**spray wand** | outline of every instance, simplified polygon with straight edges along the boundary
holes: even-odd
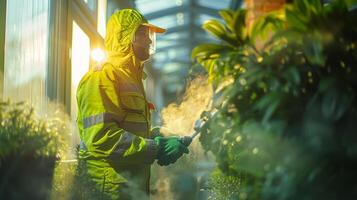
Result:
[[[194,128],[194,132],[190,135],[192,136],[184,136],[180,138],[181,142],[182,143],[186,146],[188,147],[192,142],[195,137],[201,133],[201,129],[202,129],[209,119],[213,118],[217,113],[218,110],[214,110],[213,112],[204,111],[201,115],[200,119],[196,120],[195,123]]]

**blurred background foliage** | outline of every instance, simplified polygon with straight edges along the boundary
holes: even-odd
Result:
[[[23,102],[8,102],[0,102],[0,194],[0,199],[48,199],[50,194],[52,184],[54,168],[57,160],[63,155],[67,146],[64,142],[64,138],[66,127],[62,118],[54,117],[56,112],[52,113],[53,117],[48,117],[44,119],[39,117],[32,107]]]
[[[250,27],[246,26],[246,9],[222,10],[220,14],[224,22],[211,20],[202,25],[205,30],[219,39],[220,43],[198,45],[192,52],[192,57],[205,68],[209,75],[210,81],[216,86],[213,103],[214,109],[218,109],[218,113],[211,118],[203,129],[200,140],[205,150],[212,152],[215,156],[219,168],[210,176],[210,199],[269,199],[273,200],[294,199],[357,199],[357,133],[356,91],[357,83],[357,11],[350,1],[337,0],[324,3],[318,0],[298,0],[286,4],[283,9],[271,12],[261,17]]]

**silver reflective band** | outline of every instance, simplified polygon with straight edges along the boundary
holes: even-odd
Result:
[[[85,129],[94,125],[102,123],[108,123],[115,122],[121,128],[129,132],[147,132],[148,128],[148,124],[145,122],[136,122],[122,121],[123,119],[117,115],[116,115],[109,113],[103,113],[95,115],[94,115],[87,117],[83,119],[83,128]]]
[[[118,155],[123,155],[124,152],[129,149],[132,143],[135,136],[135,135],[132,134],[126,131],[121,135],[121,136],[118,143],[118,148],[112,153],[120,154]]]
[[[108,122],[112,122],[121,121],[121,119],[114,119],[119,117],[113,114],[107,113],[101,113],[99,114],[90,116],[83,119],[83,128],[87,128],[94,125],[105,122],[110,123]]]
[[[81,139],[80,142],[80,149],[83,150],[88,150],[86,145],[85,144]]]

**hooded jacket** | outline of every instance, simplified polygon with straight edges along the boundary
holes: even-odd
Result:
[[[81,141],[79,157],[92,163],[99,168],[88,170],[90,175],[99,178],[103,176],[107,176],[106,180],[115,183],[135,182],[137,187],[148,192],[149,188],[150,166],[156,157],[157,151],[157,146],[151,138],[150,125],[150,110],[149,110],[142,81],[143,75],[143,67],[142,62],[135,57],[132,46],[132,41],[136,31],[140,25],[147,22],[143,16],[135,10],[129,9],[124,9],[112,15],[107,24],[107,31],[105,39],[105,47],[108,54],[108,58],[99,68],[91,69],[82,79],[79,84],[77,91],[78,116],[77,120]]]

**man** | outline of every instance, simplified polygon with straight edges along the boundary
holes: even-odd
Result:
[[[125,9],[119,11],[112,15],[108,22],[105,43],[108,57],[101,67],[89,71],[82,79],[78,87],[77,96],[78,110],[78,125],[80,133],[81,142],[79,155],[81,160],[84,160],[90,179],[95,183],[96,189],[107,199],[126,199],[133,198],[133,195],[141,199],[138,194],[143,193],[146,198],[149,193],[150,166],[156,158],[161,166],[173,163],[185,153],[189,153],[187,147],[181,143],[179,137],[163,137],[150,131],[150,106],[146,99],[142,81],[144,77],[143,64],[150,56],[150,46],[155,42],[152,36],[156,33],[162,33],[166,30],[150,24],[137,10]]]

